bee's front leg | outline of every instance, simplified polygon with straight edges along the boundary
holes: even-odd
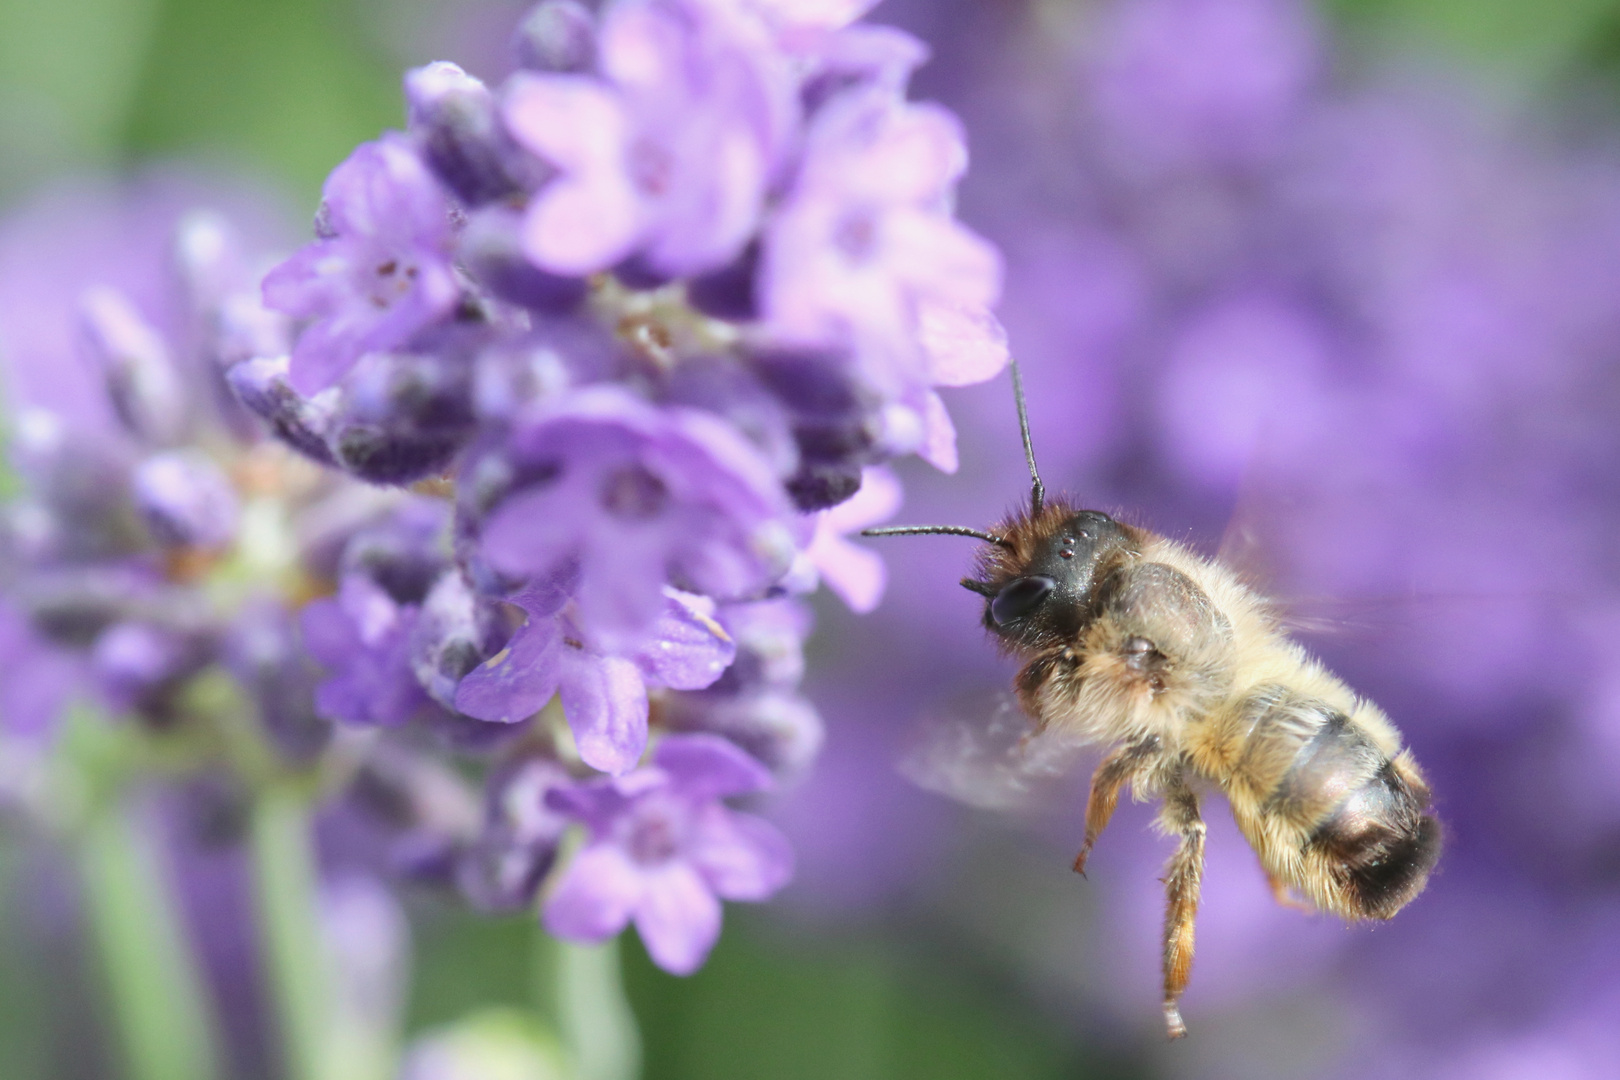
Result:
[[[1104,759],[1093,775],[1087,804],[1085,834],[1082,847],[1074,861],[1073,869],[1083,877],[1089,854],[1101,832],[1106,828],[1117,805],[1122,787],[1137,777],[1159,752],[1161,743],[1157,736],[1153,736],[1117,748]]]
[[[1205,847],[1205,826],[1199,813],[1197,798],[1179,772],[1164,786],[1164,801],[1158,822],[1165,831],[1180,838],[1179,846],[1169,861],[1165,878],[1167,905],[1164,939],[1164,1011],[1169,1038],[1174,1039],[1187,1035],[1177,1003],[1188,982],[1194,947],[1194,922],[1199,899]]]

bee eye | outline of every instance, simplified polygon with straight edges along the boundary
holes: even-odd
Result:
[[[1001,589],[992,602],[990,608],[992,619],[999,626],[1027,615],[1040,605],[1056,587],[1055,579],[1042,576],[1031,576],[1016,579]]]

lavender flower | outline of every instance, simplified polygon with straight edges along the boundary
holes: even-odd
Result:
[[[802,555],[816,573],[854,612],[863,613],[873,610],[880,600],[886,583],[886,566],[875,553],[848,540],[847,536],[887,520],[898,510],[901,500],[899,481],[887,470],[880,467],[866,470],[859,491],[846,502],[823,511],[817,516],[814,534]]]
[[[418,714],[430,699],[415,678],[410,659],[410,635],[418,613],[415,608],[397,603],[382,587],[363,575],[347,574],[336,598],[317,600],[305,608],[300,622],[304,641],[312,657],[332,673],[316,690],[316,706],[323,716],[353,724],[398,725]]]
[[[295,318],[311,320],[292,351],[291,386],[302,393],[312,393],[332,384],[366,352],[403,347],[417,333],[450,313],[460,294],[450,262],[451,223],[448,202],[408,141],[394,135],[358,148],[329,178],[323,190],[320,238],[270,273],[263,284],[266,305]]]
[[[537,193],[524,224],[525,249],[537,265],[554,273],[579,275],[604,270],[636,254],[656,273],[679,276],[717,268],[738,255],[758,225],[767,188],[792,126],[793,83],[764,40],[748,33],[748,23],[725,5],[691,0],[627,0],[606,8],[596,44],[601,77],[521,73],[510,82],[504,102],[505,120],[517,141],[559,169],[562,175]]]
[[[669,736],[659,745],[651,765],[621,778],[550,792],[547,804],[584,822],[590,834],[546,903],[544,917],[548,931],[570,940],[599,941],[615,935],[632,919],[656,964],[675,974],[689,974],[700,966],[718,937],[721,918],[720,899],[763,901],[792,876],[792,856],[784,838],[764,820],[728,809],[719,800],[768,788],[771,776],[762,766],[724,740],[710,735]]]
[[[903,103],[890,92],[877,89],[849,93],[825,105],[808,129],[803,170],[768,231],[762,270],[764,312],[772,332],[789,342],[846,344],[855,348],[865,377],[887,394],[929,384],[928,359],[919,344],[919,320],[934,304],[978,313],[995,301],[1000,285],[1000,262],[995,250],[946,214],[950,190],[966,166],[966,150],[958,122],[941,108]]]
[[[657,410],[620,389],[595,387],[573,393],[525,418],[510,438],[509,453],[521,474],[534,477],[498,503],[481,530],[484,552],[497,569],[518,576],[554,574],[565,562],[578,564],[577,620],[581,629],[610,650],[634,644],[664,608],[664,581],[720,598],[762,593],[786,568],[791,543],[785,525],[786,501],[777,482],[749,445],[710,415],[687,409]]]
[[[959,126],[941,107],[906,103],[906,83],[927,49],[904,32],[856,25],[866,0],[610,0],[594,13],[572,0],[545,0],[519,28],[516,73],[496,87],[442,61],[406,74],[407,130],[358,147],[327,179],[312,241],[253,285],[263,250],[217,212],[168,213],[167,268],[149,251],[138,269],[73,277],[50,317],[77,324],[92,384],[16,424],[22,495],[5,507],[0,649],[39,668],[31,693],[0,692],[0,720],[12,734],[47,733],[74,682],[150,736],[197,753],[246,788],[313,778],[323,874],[347,889],[355,932],[383,927],[388,963],[356,965],[381,1008],[333,1006],[379,1039],[392,1020],[398,914],[374,886],[452,888],[481,910],[515,910],[546,894],[546,924],[563,936],[598,940],[634,919],[660,965],[690,973],[715,943],[722,899],[765,900],[788,879],[793,855],[773,827],[720,802],[804,775],[822,745],[822,718],[802,689],[809,592],[822,576],[856,608],[870,608],[882,588],[882,566],[843,537],[898,504],[898,484],[879,465],[908,452],[954,468],[954,428],[934,388],[983,381],[1005,364],[1006,340],[989,308],[1000,287],[999,256],[953,218],[950,204],[966,158]],[[592,834],[566,870],[555,865],[571,820]],[[236,736],[245,716],[257,718],[274,765]],[[55,344],[18,353],[37,368],[68,348]]]
[[[131,479],[132,492],[138,509],[158,543],[171,547],[220,548],[228,545],[235,535],[240,505],[227,477],[205,454],[177,451],[153,455],[136,468]]]
[[[712,616],[713,604],[703,598],[666,589],[663,614],[654,625],[650,638],[629,657],[605,653],[563,612],[547,613],[544,607],[531,605],[528,622],[515,633],[508,647],[462,679],[455,695],[455,707],[467,715],[507,724],[528,718],[558,694],[583,761],[592,767],[617,776],[636,766],[647,744],[648,684],[688,690],[710,686],[734,659],[734,645]]]

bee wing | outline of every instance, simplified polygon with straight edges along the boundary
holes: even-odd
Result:
[[[1287,555],[1295,547],[1288,534],[1289,526],[1309,517],[1311,494],[1267,478],[1269,473],[1262,459],[1246,471],[1215,557],[1267,602],[1280,627],[1297,637],[1367,639],[1396,630],[1408,630],[1467,611],[1485,617],[1529,598],[1522,593],[1499,590],[1468,590],[1417,588],[1381,594],[1342,596],[1314,594],[1300,580],[1307,575]]]
[[[1062,798],[1085,744],[1069,737],[1038,733],[1011,695],[1002,693],[990,703],[958,704],[922,720],[898,762],[901,773],[920,787],[979,809],[1032,813]]]

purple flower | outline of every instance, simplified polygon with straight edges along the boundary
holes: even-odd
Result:
[[[512,434],[508,450],[519,474],[533,478],[497,504],[482,527],[484,554],[498,570],[520,576],[549,575],[565,564],[577,563],[580,574],[575,616],[580,628],[609,651],[622,652],[643,635],[664,608],[664,582],[723,599],[759,594],[782,574],[791,558],[787,500],[778,481],[756,451],[726,423],[706,412],[684,408],[657,409],[618,387],[596,386],[570,394],[540,408]]]
[[[933,340],[942,341],[978,323],[989,333],[986,311],[1000,293],[1000,259],[994,248],[948,215],[949,192],[967,163],[961,128],[954,116],[936,106],[907,104],[891,92],[875,89],[846,93],[825,106],[808,132],[804,161],[797,181],[767,230],[761,289],[769,329],[785,342],[852,345],[862,361],[862,373],[886,397],[923,385],[956,380],[959,359],[942,361],[952,379],[937,381],[929,370],[929,356],[919,347],[919,321],[927,305],[943,304],[952,332],[930,329]],[[960,341],[952,344],[947,355],[954,357],[974,355]]]
[[[573,786],[574,781],[560,764],[545,757],[528,756],[497,771],[488,782],[483,829],[458,860],[457,884],[472,903],[486,911],[516,911],[531,904],[540,886],[556,859],[557,847],[570,820],[547,804],[548,792]]]
[[[321,715],[346,723],[390,726],[404,723],[429,703],[427,695],[415,677],[411,662],[409,640],[419,610],[412,606],[399,604],[379,585],[361,573],[346,574],[337,597],[313,601],[302,612],[301,625],[306,647],[313,658],[327,668],[331,676],[316,689],[316,708]]]
[[[85,352],[106,380],[108,396],[118,416],[130,433],[142,440],[161,445],[179,439],[186,421],[187,397],[166,342],[125,295],[111,288],[97,287],[86,291],[79,305]]]
[[[513,144],[500,123],[496,103],[487,87],[453,63],[439,61],[408,72],[404,83],[412,135],[418,139],[423,158],[441,180],[469,207],[520,194],[535,164]]]
[[[774,826],[755,816],[733,812],[720,799],[767,789],[772,781],[768,770],[722,738],[702,734],[667,737],[659,746],[650,765],[624,777],[549,793],[548,804],[584,822],[591,837],[569,865],[546,904],[543,921],[551,934],[571,940],[600,941],[615,935],[633,919],[653,961],[673,974],[686,975],[700,967],[719,935],[722,899],[756,901],[770,897],[792,876],[792,851]]]
[[[654,624],[651,637],[628,657],[603,652],[577,627],[565,612],[531,609],[529,621],[515,633],[507,647],[461,680],[455,696],[456,709],[467,715],[494,722],[513,723],[533,715],[557,693],[584,763],[604,772],[621,774],[636,766],[647,744],[648,684],[684,690],[702,689],[714,683],[735,657],[735,645],[713,617],[713,604],[708,599],[665,589],[663,616]]]
[[[504,105],[505,121],[517,141],[562,172],[534,196],[524,227],[525,248],[536,265],[553,273],[581,275],[601,271],[639,253],[654,271],[679,276],[719,268],[737,256],[757,228],[767,189],[795,117],[794,85],[785,63],[762,34],[749,34],[749,22],[727,6],[698,0],[631,0],[613,5],[604,13],[598,43],[600,79],[587,76],[520,73],[509,82]]]
[[[294,619],[281,605],[271,602],[257,602],[247,607],[235,621],[223,643],[222,658],[232,674],[252,699],[266,735],[284,756],[298,763],[310,762],[326,747],[332,736],[332,722],[318,714],[315,703],[315,689],[321,680],[320,671],[304,650]]]
[[[900,484],[890,471],[880,466],[865,470],[861,488],[850,500],[818,514],[813,536],[803,555],[820,579],[856,613],[866,613],[874,609],[880,600],[887,581],[885,565],[878,553],[847,540],[848,535],[888,520],[900,507],[902,495]]]
[[[207,455],[195,450],[175,450],[152,455],[137,467],[131,480],[135,502],[155,539],[162,545],[178,547],[220,548],[229,544],[235,536],[239,507],[237,497],[223,471]]]
[[[450,313],[461,295],[449,257],[452,232],[448,201],[406,138],[391,133],[380,140],[362,145],[330,175],[324,187],[319,238],[272,271],[263,281],[266,306],[311,321],[298,340],[291,357],[291,385],[301,393],[313,393],[337,381],[365,352],[402,348],[417,333]]]
[[[104,697],[113,708],[120,711],[136,709],[149,710],[158,707],[165,691],[173,689],[184,676],[196,670],[200,659],[196,645],[174,630],[149,622],[123,621],[106,628],[95,640],[91,654],[92,669]]]
[[[519,66],[529,70],[545,72],[585,72],[593,67],[595,60],[595,19],[590,9],[576,0],[543,0],[530,11],[519,26],[514,42],[514,48]]]

